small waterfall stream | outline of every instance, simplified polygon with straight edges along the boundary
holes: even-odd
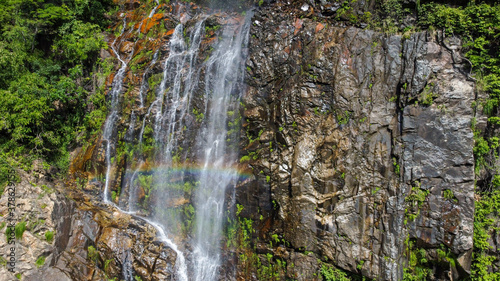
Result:
[[[228,126],[235,118],[233,114],[238,111],[239,101],[243,88],[244,62],[250,24],[251,12],[245,18],[233,19],[229,25],[222,25],[214,45],[212,42],[210,56],[203,60],[198,57],[206,36],[206,21],[209,15],[196,15],[192,18],[195,23],[188,27],[182,22],[176,26],[167,42],[167,55],[157,50],[143,73],[138,93],[138,108],[132,109],[125,139],[136,144],[132,164],[128,163],[122,177],[121,192],[128,195],[116,203],[110,200],[111,179],[113,171],[112,155],[116,145],[115,137],[121,108],[120,102],[127,65],[134,55],[132,51],[128,60],[122,59],[117,49],[119,45],[118,41],[126,31],[127,22],[125,17],[120,35],[110,45],[121,65],[114,78],[110,92],[110,112],[104,126],[103,139],[106,143],[105,161],[106,169],[103,201],[114,206],[123,212],[145,221],[155,227],[159,239],[177,253],[176,266],[176,280],[217,280],[222,262],[220,244],[226,211],[225,193],[227,188],[234,187],[239,174],[234,168],[238,152],[228,136]],[[151,89],[146,79],[156,64],[162,62],[162,78],[158,86]],[[123,272],[126,281],[132,280],[132,264],[128,253]],[[154,145],[154,153],[145,153],[146,145]],[[158,2],[149,15],[150,19],[159,6]],[[203,96],[198,96],[195,106],[194,95],[201,92]],[[154,99],[148,98],[153,93]],[[135,130],[137,123],[140,129]]]
[[[121,57],[119,52],[117,51],[116,46],[117,40],[122,37],[125,31],[126,25],[126,18],[123,19],[123,26],[120,35],[116,37],[111,46],[113,52],[122,65],[116,74],[113,80],[112,87],[110,93],[111,100],[110,105],[111,110],[105,122],[104,127],[102,139],[106,142],[106,151],[105,155],[106,161],[106,166],[105,185],[103,195],[103,200],[105,203],[109,203],[109,192],[111,169],[111,158],[112,142],[114,141],[112,138],[114,131],[116,122],[118,118],[119,104],[119,96],[122,90],[123,84],[124,75],[127,68],[127,63]]]

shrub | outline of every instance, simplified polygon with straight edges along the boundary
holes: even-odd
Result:
[[[35,263],[37,267],[38,268],[42,267],[44,265],[46,257],[44,256],[42,256],[38,258]]]
[[[22,239],[24,231],[26,230],[26,222],[19,222],[15,227],[15,235],[16,239]]]
[[[46,231],[45,234],[45,238],[48,243],[52,243],[54,236],[54,231]]]

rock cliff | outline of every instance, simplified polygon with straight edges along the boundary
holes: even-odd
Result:
[[[259,156],[248,164],[255,178],[237,189],[237,201],[249,210],[243,213],[258,222],[259,209],[264,216],[260,235],[269,241],[274,233],[290,242],[283,258],[290,261],[297,253],[305,260],[294,265],[298,273],[289,277],[311,281],[310,264],[316,264],[316,257],[322,257],[348,271],[381,280],[400,280],[410,241],[426,249],[429,259],[438,259],[435,251],[444,246],[458,257],[467,256],[453,268],[445,266],[438,270],[445,279],[445,272],[451,270],[454,277],[469,271],[473,232],[474,180],[473,138],[470,126],[473,115],[471,103],[474,99],[474,83],[468,79],[466,66],[460,55],[460,42],[458,38],[444,38],[441,32],[420,32],[407,37],[383,34],[351,27],[339,27],[271,9],[258,12],[253,19],[247,74],[248,90],[244,98],[247,138],[240,147],[243,154],[254,153]]]
[[[472,122],[475,115],[472,105],[476,98],[469,63],[461,54],[461,38],[447,36],[441,31],[426,31],[392,35],[366,29],[364,24],[351,25],[333,19],[341,5],[324,1],[262,1],[251,16],[248,46],[242,48],[245,85],[231,88],[242,93],[228,111],[227,137],[239,151],[238,168],[240,177],[226,191],[222,209],[225,214],[224,236],[220,238],[223,263],[218,273],[221,280],[329,280],[325,275],[346,271],[350,276],[381,280],[401,280],[405,267],[415,266],[414,257],[430,261],[433,280],[461,280],[470,274],[474,224],[474,166]],[[213,69],[208,67],[214,46],[221,40],[224,30],[237,30],[246,19],[241,13],[211,11],[196,5],[134,2],[123,4],[108,39],[111,48],[100,55],[112,59],[118,74],[121,57],[127,60],[114,130],[107,139],[101,137],[75,152],[69,178],[64,182],[52,179],[49,172],[39,167],[29,173],[20,172],[21,180],[16,186],[19,199],[19,216],[27,225],[17,245],[18,268],[23,280],[181,280],[177,271],[178,252],[160,239],[161,233],[140,216],[156,215],[166,220],[172,216],[180,218],[170,232],[189,263],[193,260],[194,213],[193,202],[197,185],[195,172],[201,151],[194,142],[202,133],[209,94],[205,95]],[[154,118],[158,111],[153,106],[159,90],[176,86],[162,83],[170,73],[186,73],[192,70],[193,66],[192,100],[172,112],[184,117],[176,130],[156,136]],[[169,163],[184,171],[161,183],[177,190],[166,200],[151,178],[163,151],[169,151]],[[200,44],[196,55],[171,69],[165,67],[178,46],[173,44],[174,37],[190,46]],[[360,18],[375,5],[374,1],[358,1],[351,14]],[[97,85],[106,89],[110,101],[116,75],[112,75]],[[4,193],[0,199],[0,212],[5,218],[8,196]],[[15,276],[2,267],[0,280],[15,280]],[[102,194],[109,184],[110,204],[104,204]],[[177,102],[167,98],[158,101],[168,109]],[[176,138],[172,149],[157,140]],[[181,24],[184,29],[180,40],[175,28]],[[6,233],[1,232],[0,239],[6,241]],[[136,207],[136,212],[123,212]]]
[[[148,276],[149,280],[168,280],[172,278],[175,265],[176,253],[164,245],[156,238],[157,230],[143,220],[119,212],[115,209],[102,205],[95,197],[78,193],[71,193],[71,198],[62,194],[59,190],[65,190],[71,185],[54,179],[41,165],[35,165],[33,170],[28,172],[19,171],[21,181],[15,185],[17,202],[16,219],[25,223],[25,229],[15,241],[14,271],[18,276],[8,270],[10,266],[10,257],[3,259],[0,271],[0,280],[82,280],[108,280],[115,276],[123,276],[127,279],[133,278],[132,272],[139,276]],[[2,216],[1,224],[4,229],[8,211],[7,207],[0,209]],[[2,252],[7,253],[12,244],[2,243]],[[7,206],[8,197],[6,192],[1,198],[2,206]],[[1,231],[0,240],[7,241],[6,233]]]

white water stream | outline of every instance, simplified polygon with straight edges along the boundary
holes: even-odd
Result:
[[[205,281],[218,280],[222,261],[220,246],[223,224],[225,220],[225,195],[227,188],[233,188],[239,174],[234,170],[237,154],[227,137],[228,111],[237,111],[242,89],[243,81],[245,53],[250,25],[251,13],[247,13],[245,20],[239,25],[223,26],[209,59],[201,64],[198,56],[202,41],[205,36],[205,21],[207,17],[199,17],[198,21],[190,30],[189,37],[186,37],[186,27],[182,24],[177,25],[168,43],[168,57],[164,59],[162,81],[155,93],[155,99],[149,106],[142,120],[142,126],[138,136],[138,148],[142,149],[146,125],[152,127],[155,147],[155,165],[163,168],[144,173],[143,166],[148,160],[144,156],[136,154],[136,162],[134,168],[126,171],[126,183],[121,184],[127,188],[128,196],[126,206],[117,206],[109,199],[112,162],[112,152],[115,144],[114,133],[119,116],[120,100],[127,63],[117,52],[117,42],[125,32],[126,22],[125,18],[121,34],[113,41],[111,48],[122,65],[114,77],[110,97],[110,112],[104,126],[103,139],[106,143],[106,178],[103,196],[103,201],[114,206],[123,212],[145,221],[156,228],[159,239],[177,253],[176,268],[176,279],[184,281],[190,280]],[[191,147],[183,147],[182,136],[187,126],[191,126],[194,110],[192,105],[193,93],[204,88],[204,107],[197,114],[203,113],[201,123],[193,149],[200,152],[197,156],[198,172],[194,175],[176,167],[182,164],[180,155]],[[191,183],[194,176],[197,184],[193,189],[192,203],[195,211],[193,233],[187,233],[179,227],[183,222],[179,212],[186,193],[181,187]],[[139,210],[138,192],[139,179],[150,178],[150,192],[154,192],[154,198],[146,198],[151,215],[147,218],[138,214]],[[158,50],[142,76],[139,94],[141,108],[146,107],[146,94],[149,86],[146,80],[147,74],[157,61],[163,61]],[[174,237],[191,245],[193,250],[187,261],[183,252],[188,250],[184,245],[180,246],[174,243]],[[131,262],[125,262],[123,272],[126,281],[132,280]],[[141,117],[132,111],[129,132],[133,132],[136,120]],[[201,69],[204,69],[204,80],[200,81]],[[154,14],[158,5],[149,14],[150,19]],[[129,252],[126,261],[130,261]],[[186,241],[186,237],[193,237]],[[127,138],[134,140],[133,136]]]

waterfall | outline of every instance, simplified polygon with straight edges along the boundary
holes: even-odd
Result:
[[[177,255],[176,264],[177,280],[182,281],[186,281],[188,280],[187,273],[187,268],[184,256],[180,250],[178,249],[177,245],[172,242],[167,236],[163,227],[157,223],[141,217],[144,220],[156,228],[159,233],[159,237],[162,242],[163,242],[174,251],[175,251]]]
[[[155,13],[159,5],[160,5],[159,0],[155,0],[156,4],[156,5],[151,11],[148,17],[149,18],[151,18]]]
[[[122,32],[110,46],[122,65],[114,77],[110,97],[110,112],[104,126],[103,139],[106,143],[106,172],[103,196],[104,202],[152,225],[157,231],[158,239],[177,253],[175,280],[217,280],[222,262],[220,244],[226,212],[225,194],[228,188],[234,188],[238,175],[235,168],[237,161],[237,139],[231,140],[228,136],[228,124],[236,123],[234,113],[239,111],[239,100],[244,88],[243,77],[251,15],[247,13],[245,18],[233,18],[217,28],[222,28],[216,35],[206,35],[206,25],[210,16],[201,14],[192,16],[184,12],[182,21],[169,33],[170,37],[163,49],[157,49],[143,72],[136,102],[130,112],[130,121],[124,141],[134,145],[133,157],[125,162],[126,168],[121,178],[121,193],[128,195],[120,198],[118,206],[110,200],[112,165],[111,155],[117,143],[115,133],[120,114],[120,96],[127,67],[133,56],[133,50],[128,60],[122,59],[117,50],[117,41],[123,36],[127,24],[124,18]],[[152,86],[146,80],[158,62],[162,65],[161,82]],[[133,274],[131,257],[128,253],[123,269],[125,280],[129,280]],[[205,59],[198,57],[202,49],[207,50],[206,44],[210,44],[209,56]],[[159,6],[157,1],[149,15],[150,19]],[[140,127],[137,134],[135,127],[137,123]],[[213,28],[213,18],[208,28]],[[138,29],[140,33],[142,22]]]
[[[125,31],[126,25],[126,17],[124,17],[123,24],[120,35],[117,37],[115,39],[111,45],[111,49],[112,49],[115,55],[121,64],[120,68],[113,79],[112,88],[110,92],[111,101],[110,102],[110,111],[109,115],[106,120],[104,126],[103,134],[102,138],[106,143],[106,149],[105,156],[106,164],[105,185],[103,195],[103,199],[105,203],[109,203],[109,186],[111,170],[111,162],[112,136],[115,128],[115,124],[118,118],[119,102],[119,95],[122,90],[123,82],[125,71],[127,67],[127,63],[122,59],[119,53],[116,48],[116,43],[118,39],[122,37]]]
[[[224,207],[225,191],[227,187],[233,186],[237,178],[237,173],[233,168],[237,152],[229,148],[228,143],[232,141],[227,139],[227,125],[229,109],[236,110],[239,104],[238,100],[241,93],[240,87],[243,82],[243,67],[244,57],[242,51],[242,47],[247,45],[251,14],[250,12],[240,30],[224,29],[221,40],[217,45],[207,64],[205,83],[206,105],[208,118],[206,127],[202,132],[201,136],[197,143],[203,154],[199,156],[204,162],[199,179],[200,185],[196,191],[195,198],[196,220],[197,231],[194,243],[194,280],[216,280],[218,276],[218,270],[221,262],[220,249],[220,243],[225,211]],[[212,170],[219,171],[215,174]]]

